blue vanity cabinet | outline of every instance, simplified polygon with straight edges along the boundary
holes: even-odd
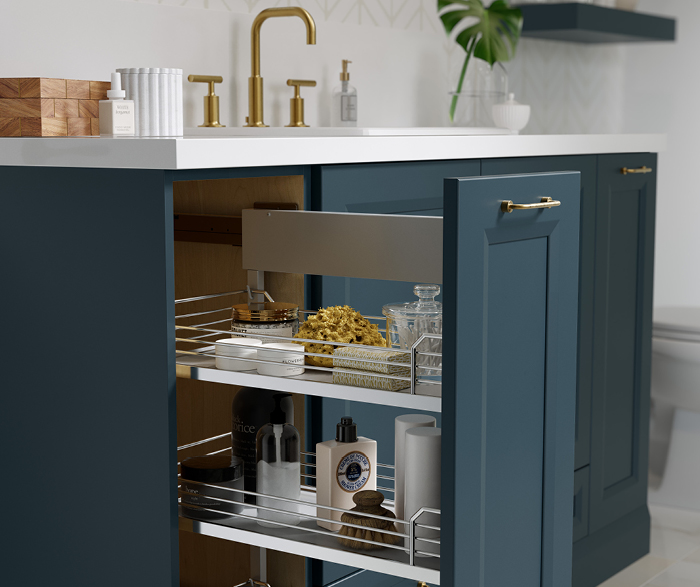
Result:
[[[580,587],[592,587],[648,552],[650,520],[646,502],[647,493],[654,238],[657,157],[653,154],[624,154],[598,156],[598,185],[596,203],[594,328],[589,527],[589,538],[574,545],[574,574]],[[623,169],[632,169],[634,173],[623,173]]]
[[[581,171],[581,229],[577,433],[574,511],[573,587],[594,587],[649,551],[649,517],[646,504],[649,403],[649,383],[655,207],[656,155],[647,153],[633,154],[482,160],[482,174],[544,171],[552,169],[572,169]],[[623,168],[643,172],[622,173]]]

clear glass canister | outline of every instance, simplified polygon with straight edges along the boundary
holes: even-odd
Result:
[[[442,304],[434,299],[440,292],[440,286],[432,284],[419,284],[414,287],[414,292],[419,301],[404,303],[396,303],[383,306],[383,314],[387,319],[387,343],[389,347],[410,350],[419,338],[425,334],[442,334]],[[442,356],[424,356],[418,355],[416,364],[419,377],[426,377],[435,378],[441,376]],[[428,338],[418,345],[417,351],[421,352],[442,353],[442,338],[436,339]]]
[[[232,333],[242,333],[278,336],[292,339],[298,331],[299,324],[298,315],[298,305],[281,302],[267,302],[263,304],[256,304],[255,310],[247,304],[233,305],[231,329]],[[267,338],[263,336],[257,336],[263,343],[284,342],[275,339]]]

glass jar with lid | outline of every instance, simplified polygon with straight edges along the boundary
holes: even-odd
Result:
[[[383,314],[387,319],[387,346],[401,349],[410,350],[419,338],[425,334],[442,334],[442,304],[434,299],[440,292],[440,286],[432,284],[419,284],[414,287],[414,292],[419,301],[404,303],[394,303],[383,306]],[[442,356],[424,356],[418,355],[416,364],[418,377],[437,378],[441,375]],[[417,347],[418,352],[442,353],[442,338],[426,338]]]
[[[298,316],[299,305],[281,302],[268,302],[252,304],[238,304],[233,306],[232,314],[231,331],[234,333],[257,334],[261,335],[252,338],[259,338],[263,343],[284,342],[276,339],[267,338],[263,335],[268,335],[291,338],[298,332],[299,323]]]

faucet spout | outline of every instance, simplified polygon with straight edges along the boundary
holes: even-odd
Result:
[[[316,27],[313,19],[309,12],[302,8],[293,6],[265,9],[259,13],[254,20],[251,30],[251,76],[249,80],[249,114],[246,127],[265,127],[263,120],[263,88],[260,63],[260,33],[263,22],[269,18],[277,17],[296,16],[302,19],[306,26],[306,44],[316,44]]]

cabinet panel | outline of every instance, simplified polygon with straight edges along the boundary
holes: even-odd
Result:
[[[443,464],[441,582],[447,585],[511,585],[557,587],[570,584],[573,475],[573,426],[575,410],[578,284],[579,173],[563,173],[446,180],[444,227],[444,289],[445,307],[444,340],[457,342],[444,347],[443,414]],[[512,214],[500,213],[500,202],[506,198],[529,204],[552,192],[563,205],[547,210],[516,211]],[[503,565],[503,552],[508,552],[508,565]]]
[[[592,415],[590,532],[594,532],[646,504],[648,451],[648,433],[650,378],[652,294],[656,173],[623,175],[621,168],[656,167],[656,156],[649,154],[600,156],[596,215],[595,274],[596,289],[595,300]]]
[[[486,176],[519,173],[537,173],[555,171],[579,171],[581,175],[580,202],[579,297],[578,350],[575,470],[590,463],[590,409],[593,320],[595,239],[596,174],[597,156],[584,156],[535,157],[526,158],[486,159],[482,161],[482,174]]]
[[[13,366],[4,376],[0,401],[3,446],[22,448],[6,450],[4,462],[22,490],[12,495],[13,507],[5,508],[4,520],[11,536],[3,551],[3,583],[9,585],[99,585],[115,587],[138,583],[155,587],[178,586],[175,394],[174,345],[173,212],[167,172],[146,170],[81,169],[0,167],[0,203],[8,221],[0,231],[3,285],[0,289],[4,327],[13,334],[0,342],[4,364]],[[148,343],[139,345],[138,358],[125,364],[115,360],[134,344],[135,333]],[[43,349],[37,349],[38,334],[47,328],[54,335]],[[130,483],[138,486],[138,497],[124,488]],[[124,473],[130,480],[116,478]]]
[[[573,513],[574,517],[573,530],[573,541],[575,542],[585,537],[588,533],[589,501],[589,467],[585,467],[576,471],[574,475],[574,504]]]

